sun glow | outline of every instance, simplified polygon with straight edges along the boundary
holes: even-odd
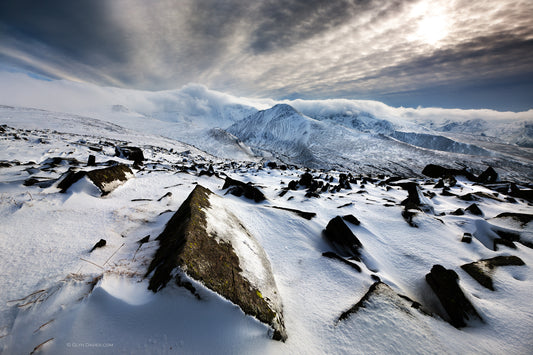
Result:
[[[437,47],[444,38],[448,35],[451,23],[450,17],[446,8],[442,6],[432,6],[425,1],[422,1],[413,8],[411,15],[414,20],[417,24],[415,32],[409,39],[432,45]]]

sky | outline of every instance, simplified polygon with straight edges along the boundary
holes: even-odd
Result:
[[[378,100],[393,106],[463,108],[489,108],[502,111],[524,111],[533,107],[533,0],[490,0],[482,1],[460,0],[263,0],[75,0],[0,0],[0,70],[28,72],[37,77],[88,82],[100,85],[149,90],[177,89],[189,83],[197,83],[238,96],[284,99],[316,99],[341,98]]]

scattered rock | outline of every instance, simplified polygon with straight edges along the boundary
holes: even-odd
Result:
[[[361,272],[361,268],[356,264],[349,261],[333,252],[324,252],[322,255],[322,256],[337,260],[341,261],[343,263],[355,269],[356,271]]]
[[[463,327],[467,325],[466,322],[472,319],[477,319],[481,320],[481,318],[471,303],[466,297],[458,284],[459,277],[455,271],[446,269],[440,265],[434,265],[431,270],[431,272],[426,275],[426,280],[440,301],[446,312],[450,320],[450,324],[457,328]]]
[[[498,249],[497,245],[503,245],[508,247],[512,249],[516,249],[516,246],[512,241],[501,238],[495,238],[493,241],[493,250],[495,251],[499,250]]]
[[[95,250],[96,248],[100,248],[105,246],[106,244],[106,240],[102,239],[100,239],[93,247],[90,251],[91,252]]]
[[[363,246],[356,236],[352,232],[340,216],[336,216],[335,218],[331,219],[323,232],[324,236],[337,251],[341,256],[352,257],[359,262],[361,255],[360,250]]]
[[[349,203],[347,203],[337,207],[338,208],[342,208],[351,206],[354,204],[351,202]]]
[[[269,206],[276,209],[278,209],[288,211],[294,213],[303,218],[309,220],[316,216],[316,213],[312,212],[306,212],[295,209],[288,208],[276,206]]]
[[[466,264],[460,267],[483,286],[493,291],[495,290],[493,284],[492,276],[495,267],[514,265],[520,266],[525,264],[522,259],[516,256],[498,256],[490,259],[486,259]]]
[[[416,216],[417,213],[415,211],[409,210],[405,210],[403,211],[402,212],[402,216],[404,219],[411,227],[418,228],[418,225],[413,221],[413,217]]]
[[[137,147],[125,146],[116,146],[115,149],[115,156],[134,161],[134,163],[138,165],[142,165],[144,160],[145,160],[143,153],[141,149]]]
[[[159,202],[165,198],[170,197],[172,196],[172,192],[168,192],[165,194],[157,200]]]
[[[354,225],[358,226],[360,225],[360,221],[354,216],[350,214],[342,217],[342,219],[343,219],[348,222]]]
[[[92,155],[89,155],[87,166],[96,166],[96,160],[95,156],[91,154]]]
[[[465,213],[463,209],[462,208],[458,208],[458,209],[450,213],[452,215],[461,216],[459,215],[464,215]]]
[[[470,244],[472,241],[472,234],[470,233],[464,233],[462,238],[461,241],[462,242]]]
[[[226,192],[238,197],[244,195],[246,198],[254,200],[256,202],[260,202],[265,200],[266,198],[262,192],[256,187],[255,187],[250,183],[246,184],[240,181],[233,179],[227,176],[222,189],[228,189],[228,191]]]
[[[474,215],[481,216],[483,216],[483,213],[475,202],[468,207],[464,210]]]
[[[498,179],[498,174],[493,168],[489,166],[485,171],[478,176],[477,181],[481,183],[495,183]]]
[[[412,315],[410,308],[415,309],[426,315],[429,314],[423,310],[420,303],[412,300],[406,296],[400,295],[395,292],[386,284],[380,281],[374,282],[366,293],[356,304],[346,311],[341,314],[337,320],[337,323],[347,319],[352,315],[358,312],[362,308],[366,308],[371,303],[373,298],[383,296],[392,301],[396,306],[409,315]],[[372,275],[373,276],[379,279],[379,277]]]

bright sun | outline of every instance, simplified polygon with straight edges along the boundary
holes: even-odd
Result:
[[[449,17],[445,8],[438,6],[431,7],[427,1],[422,1],[414,7],[411,15],[417,22],[417,29],[411,39],[423,42],[434,46],[438,46],[440,41],[448,35],[450,23]]]

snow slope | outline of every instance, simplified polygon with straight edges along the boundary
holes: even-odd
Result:
[[[258,160],[253,155],[270,157],[281,155],[296,163],[310,163],[328,168],[332,165],[365,171],[376,171],[376,167],[384,167],[393,172],[400,163],[399,173],[405,172],[407,167],[430,156],[437,161],[457,162],[481,169],[483,165],[492,164],[502,169],[502,174],[508,179],[531,175],[533,110],[518,113],[487,110],[470,110],[427,108],[394,108],[376,101],[335,99],[331,100],[289,100],[281,101],[236,97],[191,84],[180,89],[157,92],[119,89],[65,81],[43,81],[20,74],[0,72],[0,105],[35,108],[78,115],[116,124],[141,132],[155,134],[185,142],[220,157],[243,160]],[[254,134],[252,125],[235,140],[227,131],[237,133],[231,126],[245,119],[253,122],[262,133],[255,133],[259,146],[248,146],[241,141]],[[274,119],[278,104],[291,106],[305,118],[291,117],[299,123],[285,124],[283,109],[278,119]],[[313,127],[306,132],[320,141],[321,153],[313,148],[314,141],[301,135],[306,131],[301,125]],[[266,139],[271,132],[275,136],[284,135],[278,152],[277,144]],[[268,123],[268,128],[281,130],[273,133],[264,128],[267,122],[259,123],[264,118]],[[391,143],[389,138],[405,144]],[[260,113],[269,109],[268,114]]]
[[[0,352],[7,354],[39,352],[47,354],[88,353],[264,353],[271,354],[300,353],[311,354],[334,353],[458,353],[522,354],[531,352],[533,317],[531,309],[533,250],[521,243],[490,248],[497,229],[518,235],[525,241],[533,241],[533,224],[495,217],[504,212],[533,214],[533,208],[525,199],[508,200],[506,195],[459,178],[449,192],[460,196],[473,193],[483,215],[455,215],[450,213],[473,202],[445,195],[433,179],[416,179],[431,210],[415,212],[414,228],[401,216],[407,191],[376,178],[352,182],[352,189],[321,193],[319,198],[306,197],[306,189],[289,190],[281,197],[280,192],[305,171],[292,166],[286,170],[265,168],[259,163],[241,163],[212,156],[186,144],[83,116],[32,109],[1,107],[0,112],[0,149],[0,238],[3,242],[0,255]],[[288,338],[285,343],[270,340],[267,326],[244,314],[239,308],[192,280],[202,299],[198,300],[187,290],[173,284],[156,294],[148,291],[144,274],[158,246],[156,237],[197,183],[218,194],[225,208],[238,217],[267,253],[282,302]],[[261,123],[276,125],[266,142],[288,143],[297,131],[296,141],[310,146],[340,139],[355,145],[377,162],[380,155],[393,154],[406,144],[383,138],[378,145],[374,134],[362,133],[355,138],[345,125],[329,137],[316,133],[327,124],[278,105],[279,112]],[[111,159],[132,166],[135,177],[104,197],[92,193],[82,180],[62,195],[54,184],[44,187],[23,185],[31,177],[41,180],[57,178],[77,161],[82,167],[92,153],[99,165]],[[460,286],[484,320],[462,329],[451,327],[436,296],[425,281],[425,276],[436,263],[458,272]],[[352,214],[362,222],[358,226],[346,223],[363,245],[359,272],[345,263],[321,255],[331,249],[320,233],[334,216]],[[463,264],[500,255],[518,255],[527,265],[498,267],[493,274],[495,291],[487,290],[460,268]],[[261,204],[225,193],[221,177],[198,174],[211,163],[217,173],[259,186],[268,199]],[[390,286],[345,321],[337,318],[361,299],[377,277]],[[133,168],[132,162],[114,156],[114,145],[126,144],[141,147],[146,158],[143,168]],[[396,294],[405,295],[421,303],[433,316],[417,311]],[[317,213],[311,221],[275,206]],[[249,139],[258,145],[263,144],[263,137],[251,129]],[[108,240],[105,247],[88,252],[100,238]],[[334,185],[339,182],[340,171],[328,171]],[[464,232],[474,235],[470,244],[460,242]],[[327,172],[311,171],[316,178],[324,182]],[[53,157],[62,158],[56,166],[46,168]],[[297,130],[293,130],[293,122],[282,119],[296,116]],[[313,158],[324,159],[327,151],[320,151]],[[137,242],[149,234],[149,242],[141,244]]]

